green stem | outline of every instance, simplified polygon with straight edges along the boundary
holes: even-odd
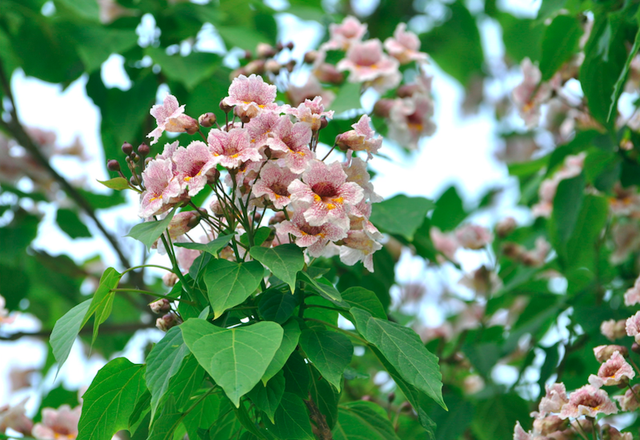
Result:
[[[189,284],[180,270],[176,260],[175,254],[174,256],[173,251],[173,247],[169,243],[166,238],[164,232],[160,237],[164,245],[173,267],[173,271],[178,277],[193,299],[195,297],[195,293],[192,288]]]
[[[111,292],[129,292],[140,293],[159,298],[163,298],[172,301],[177,301],[192,305],[196,305],[196,303],[192,301],[185,300],[177,298],[170,298],[165,295],[152,292],[146,290],[136,289],[123,288],[119,289],[112,289]]]

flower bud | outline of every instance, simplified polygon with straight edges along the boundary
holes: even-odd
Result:
[[[404,98],[411,97],[416,93],[422,92],[423,90],[422,86],[416,83],[412,83],[410,84],[406,84],[398,88],[397,92],[397,96],[401,98]]]
[[[156,327],[161,330],[166,332],[173,327],[180,324],[179,319],[175,313],[171,312],[161,317],[156,320]]]
[[[233,108],[233,106],[228,105],[221,101],[219,105],[219,106],[222,111],[226,113],[230,112]]]
[[[308,64],[312,64],[317,60],[318,56],[318,53],[319,52],[311,50],[313,51],[306,52],[304,56],[304,62]]]
[[[211,112],[207,112],[209,113],[202,114],[198,119],[200,126],[207,128],[211,127],[215,124],[217,119],[215,114]]]
[[[254,60],[247,64],[244,68],[247,74],[251,75],[252,74],[260,75],[264,73],[265,71],[265,61],[263,60]]]
[[[133,151],[133,147],[130,143],[126,142],[124,142],[122,146],[122,150],[126,155],[130,155]]]
[[[137,150],[139,155],[143,157],[148,155],[150,152],[150,148],[146,143],[142,143],[138,148]]]
[[[631,349],[634,353],[639,354],[640,354],[640,345],[638,343],[634,342],[631,347]]]
[[[290,50],[293,50],[294,48],[295,47],[293,42],[291,41],[290,41],[286,44],[286,48]]]
[[[199,128],[199,126],[198,121],[197,121],[193,118],[185,115],[185,117],[183,121],[183,127],[186,133],[192,135],[198,132]]]
[[[170,311],[171,309],[171,305],[169,300],[165,298],[163,298],[149,304],[149,306],[151,310],[154,314],[164,314]]]
[[[276,48],[275,48],[277,52],[280,52],[284,47],[285,46],[281,43],[283,42],[279,42],[276,44]]]
[[[374,114],[381,117],[389,117],[391,109],[394,105],[394,101],[389,99],[381,99],[374,104],[373,112]]]
[[[392,392],[387,396],[387,400],[390,404],[391,403],[395,400],[396,396],[397,395],[393,392]]]
[[[215,168],[212,168],[206,173],[207,183],[211,184],[215,184],[218,180],[220,176],[220,171]]]
[[[508,243],[503,243],[502,247],[502,251],[504,255],[508,258],[513,259],[518,259],[525,251],[523,247],[516,243],[510,242],[506,242]]]
[[[496,225],[496,234],[501,238],[503,238],[510,234],[512,231],[516,229],[517,225],[516,220],[512,217],[506,217],[498,222]]]
[[[324,82],[334,84],[339,84],[344,81],[344,77],[343,73],[337,70],[335,66],[327,63],[323,63],[315,69],[314,73],[320,82]]]
[[[175,215],[169,224],[168,229],[170,235],[173,239],[186,233],[192,229],[197,226],[200,220],[200,214],[195,211],[187,211],[185,212],[181,212]]]
[[[401,404],[400,409],[402,411],[411,411],[412,406],[411,405],[408,401],[406,401]]]
[[[371,401],[373,400],[371,396],[369,395],[366,395],[362,396],[361,400],[364,401]]]
[[[107,168],[111,171],[119,171],[121,170],[120,165],[117,160],[109,160],[107,164]]]
[[[162,279],[165,286],[169,287],[173,287],[178,281],[178,276],[174,273],[172,272],[168,272],[163,275]]]
[[[320,119],[320,129],[323,129],[327,127],[329,122],[327,118],[324,116],[323,115]]]
[[[270,58],[276,55],[276,51],[271,45],[264,43],[259,43],[256,49],[256,53],[259,58]]]
[[[135,187],[138,185],[138,181],[136,176],[135,175],[131,177],[130,177],[129,181],[130,185],[131,185]]]
[[[279,73],[282,67],[279,62],[273,59],[270,59],[265,62],[264,69],[268,72],[275,74]]]
[[[294,69],[296,65],[296,60],[292,59],[287,62],[286,67],[287,71],[291,73]]]
[[[628,357],[628,350],[626,347],[618,345],[604,345],[593,348],[594,354],[597,360],[602,363],[610,359],[617,350],[624,358]]]
[[[132,160],[136,163],[138,163],[140,160],[140,156],[136,153],[132,153],[131,158],[132,156]]]
[[[211,202],[209,207],[213,214],[217,216],[223,216],[224,214],[224,209],[222,205],[219,200],[216,199]]]

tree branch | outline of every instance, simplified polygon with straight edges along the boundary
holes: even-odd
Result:
[[[155,328],[154,323],[145,324],[141,323],[123,323],[125,324],[103,325],[100,328],[100,333],[105,334],[128,333],[143,329]],[[14,341],[26,337],[44,338],[48,339],[51,335],[52,329],[51,329],[34,332],[19,332],[11,334],[7,336],[0,336],[0,341]],[[91,335],[93,332],[93,327],[85,327],[78,333],[81,335]]]

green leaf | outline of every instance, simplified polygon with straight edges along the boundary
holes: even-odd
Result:
[[[81,326],[82,328],[95,313],[94,323],[93,338],[94,343],[98,333],[99,325],[103,323],[109,316],[111,312],[115,294],[112,290],[118,287],[122,274],[118,272],[113,268],[107,268],[101,277],[98,288],[93,297],[89,308],[82,322]]]
[[[291,320],[282,327],[284,332],[281,344],[262,377],[263,384],[265,384],[281,370],[286,363],[290,356],[294,351],[298,344],[301,332],[298,324],[296,320]]]
[[[271,248],[267,248],[256,246],[251,247],[250,254],[253,258],[261,263],[270,270],[275,276],[289,285],[292,293],[295,289],[296,277],[297,273],[303,269],[305,264],[302,249],[294,244],[285,244]]]
[[[197,360],[193,355],[189,354],[184,360],[178,372],[170,379],[168,389],[165,395],[175,397],[176,406],[179,410],[183,410],[192,403],[191,398],[201,386],[205,376],[205,371],[199,364]]]
[[[586,195],[584,200],[573,230],[573,234],[566,244],[566,261],[568,267],[577,268],[583,266],[590,269],[595,268],[597,255],[596,251],[597,243],[606,224],[608,216],[608,203],[605,197],[592,195]]]
[[[266,385],[260,382],[248,393],[248,396],[258,409],[264,412],[272,423],[275,423],[274,419],[275,413],[281,401],[285,388],[285,381],[283,372],[278,372]]]
[[[207,78],[210,77],[219,66],[221,61],[220,55],[202,52],[191,52],[188,56],[174,55],[168,55],[163,47],[146,47],[145,52],[162,68],[162,72],[169,78],[182,83],[190,90]],[[197,118],[198,115],[191,115]],[[190,110],[186,108],[187,112]]]
[[[356,307],[350,309],[358,331],[366,340],[377,348],[386,359],[408,383],[423,392],[441,406],[446,409],[441,390],[442,386],[441,377],[438,364],[438,358],[427,350],[418,336],[413,330],[388,321],[372,317],[368,312]]]
[[[129,419],[138,399],[146,390],[143,377],[144,371],[144,365],[136,365],[124,358],[117,358],[111,361],[100,370],[83,396],[83,408],[78,427],[78,440],[110,440],[117,431],[127,429]]]
[[[100,12],[97,0],[54,0],[57,10],[66,9],[71,11],[79,17],[96,22],[99,22],[100,18]]]
[[[275,423],[271,425],[268,421],[264,422],[272,433],[282,440],[315,440],[306,407],[302,399],[294,394],[285,391],[282,397],[281,403],[275,414]]]
[[[343,300],[348,303],[352,307],[358,307],[370,313],[374,317],[382,319],[387,319],[386,313],[382,304],[375,293],[361,287],[351,287],[343,292],[342,295]]]
[[[363,108],[360,101],[362,84],[358,82],[345,82],[339,89],[334,100],[329,108],[331,110],[335,111],[336,115],[346,111]]]
[[[168,227],[175,214],[178,209],[172,209],[169,213],[163,220],[157,221],[148,221],[134,226],[127,236],[131,237],[140,241],[149,249],[150,249],[154,242],[160,238],[160,237]]]
[[[307,399],[308,397],[311,383],[311,378],[310,369],[307,363],[299,351],[294,351],[290,356],[282,370],[285,376],[285,391],[292,393],[303,399]]]
[[[307,357],[324,377],[339,391],[341,388],[341,382],[344,370],[351,360],[353,353],[353,345],[345,335],[332,331],[314,328],[303,330],[299,342]]]
[[[226,236],[221,236],[206,244],[185,242],[186,243],[174,243],[174,246],[181,247],[188,249],[196,250],[208,253],[217,258],[217,253],[226,246],[233,237],[233,235],[224,235]]]
[[[138,37],[134,28],[124,29],[120,29],[98,25],[89,27],[86,23],[66,22],[63,30],[75,41],[78,53],[85,66],[85,70],[88,74],[99,70],[103,62],[107,60],[112,53],[122,53],[130,49],[136,45]]]
[[[189,434],[189,438],[198,439],[198,429],[207,429],[216,423],[219,415],[222,397],[215,394],[210,394],[205,397],[184,417],[183,422]]]
[[[553,209],[549,225],[549,234],[551,241],[561,260],[565,262],[567,258],[566,251],[566,245],[574,231],[584,196],[584,175],[581,174],[573,178],[560,181],[556,193],[553,203]]]
[[[613,14],[596,14],[594,24],[588,41],[584,49],[585,57],[580,70],[579,75],[581,86],[592,116],[606,127],[610,127],[615,119],[616,112],[609,110],[617,108],[617,97],[614,91],[615,86],[623,72],[628,58],[625,44],[626,38],[624,26],[625,20],[624,13],[617,13]]]
[[[607,117],[608,122],[616,112],[616,105],[623,91],[629,75],[631,63],[640,48],[640,26],[635,38],[634,43],[629,53],[625,64],[615,84],[611,102]],[[640,17],[638,21],[640,22]]]
[[[288,292],[284,293],[279,290],[273,289],[269,289],[261,294],[259,297],[258,313],[263,320],[275,321],[280,324],[286,322],[293,313],[298,304],[297,297]]]
[[[432,215],[431,220],[431,225],[438,228],[443,232],[455,229],[467,216],[467,214],[463,206],[463,202],[457,190],[453,185],[445,191],[435,203],[436,207]]]
[[[320,278],[317,280],[312,278],[305,272],[298,272],[298,277],[312,288],[316,292],[321,296],[342,308],[348,308],[348,304],[343,301],[340,293],[329,281],[324,278]]]
[[[472,428],[475,435],[479,440],[490,440],[512,438],[513,434],[513,427],[518,420],[522,422],[528,419],[528,412],[529,410],[527,402],[515,394],[506,394],[496,396],[478,403],[472,424]]]
[[[557,15],[546,29],[542,41],[542,54],[540,62],[540,70],[542,74],[541,81],[548,81],[560,68],[567,61],[579,50],[579,42],[580,38],[583,33],[582,28],[577,18],[565,15]]]
[[[355,440],[359,439],[376,440],[400,440],[390,422],[384,409],[372,402],[360,401],[350,402],[340,406],[338,410],[338,422],[333,430],[334,440]]]
[[[216,30],[220,35],[229,49],[235,47],[254,52],[258,44],[263,43],[271,43],[270,39],[252,27],[236,26],[216,26]]]
[[[58,363],[58,373],[68,357],[74,342],[83,324],[83,320],[88,310],[92,300],[87,300],[72,308],[61,318],[55,324],[50,337],[50,344],[52,348],[54,357]]]
[[[168,400],[163,407],[160,415],[150,427],[150,433],[147,440],[176,440],[174,434],[182,422],[185,416],[185,414],[177,409],[175,403],[173,396],[169,396]]]
[[[180,326],[185,342],[200,364],[212,377],[216,383],[222,388],[235,406],[239,406],[240,398],[251,390],[261,379],[281,344],[283,337],[283,329],[277,323],[265,321],[248,326],[230,329],[223,329],[208,323],[201,319],[189,319]]]
[[[58,225],[67,235],[73,239],[91,237],[92,235],[87,227],[80,219],[78,215],[75,211],[68,209],[61,208],[57,210],[56,218],[56,222]]]
[[[155,414],[161,399],[168,389],[170,380],[178,371],[184,358],[189,352],[189,351],[183,340],[182,333],[179,327],[172,327],[165,335],[153,348],[147,357],[147,366],[145,376],[147,386],[151,393],[151,417],[153,421]]]
[[[311,378],[309,394],[311,398],[316,404],[321,414],[325,416],[325,419],[328,425],[331,429],[335,426],[338,416],[338,403],[340,399],[340,393],[324,378],[314,369],[311,369]]]
[[[528,58],[534,62],[540,60],[541,46],[541,42],[546,26],[536,20],[517,18],[507,13],[499,13],[497,18],[502,28],[502,39],[504,43],[506,54],[516,63],[520,63],[524,58]]]
[[[121,190],[130,189],[129,183],[126,178],[121,177],[117,177],[104,181],[96,180],[100,183],[108,188],[116,190]]]
[[[264,271],[262,266],[257,262],[236,263],[220,259],[212,259],[205,268],[203,278],[207,288],[209,298],[214,314],[214,319],[218,318],[228,309],[242,303],[244,301],[255,292],[263,278]]]
[[[401,194],[379,203],[373,204],[373,208],[370,220],[377,227],[383,231],[388,233],[401,235],[408,240],[412,240],[416,231],[422,224],[428,212],[435,207],[434,203],[430,200],[422,197],[410,197]]]

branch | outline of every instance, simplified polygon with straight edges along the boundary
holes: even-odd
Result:
[[[116,240],[97,217],[94,209],[86,199],[62,176],[52,167],[48,160],[42,153],[40,149],[27,133],[20,121],[18,117],[15,102],[9,81],[5,73],[1,59],[0,62],[0,84],[11,104],[10,114],[12,120],[8,123],[0,119],[0,125],[9,131],[26,151],[42,166],[47,170],[64,191],[94,222],[97,227],[105,237],[116,253],[122,265],[127,268],[131,266],[127,258],[120,248]]]
[[[125,324],[107,325],[100,326],[100,332],[104,334],[129,333],[143,329],[156,328],[153,323],[148,324],[138,323],[123,323]],[[20,332],[14,333],[8,336],[0,336],[0,341],[14,341],[24,337],[44,338],[48,339],[51,335],[52,329],[45,330],[34,332]],[[78,333],[81,335],[89,335],[93,333],[93,327],[88,327],[83,329]]]

